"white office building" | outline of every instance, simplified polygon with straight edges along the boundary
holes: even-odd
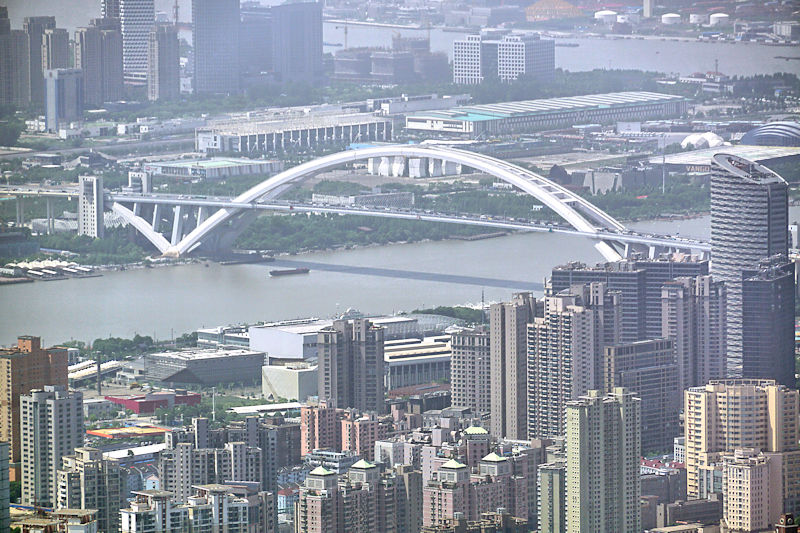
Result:
[[[154,0],[119,0],[120,19],[123,47],[123,73],[126,81],[143,84],[147,82],[149,43],[150,32],[155,28],[155,17]]]
[[[497,47],[497,75],[500,80],[511,81],[522,75],[539,80],[549,80],[553,78],[555,69],[555,41],[542,39],[535,33],[515,34],[505,35]]]
[[[94,176],[79,176],[79,183],[78,208],[78,235],[87,235],[94,238],[102,238],[104,234],[104,214],[103,216],[104,205],[103,178]]]

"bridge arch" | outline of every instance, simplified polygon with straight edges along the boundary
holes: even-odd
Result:
[[[430,158],[464,165],[493,176],[518,188],[540,201],[559,215],[576,230],[587,233],[611,232],[624,231],[624,226],[612,217],[578,195],[540,175],[511,163],[489,156],[464,150],[429,144],[414,145],[391,145],[349,150],[328,155],[299,165],[279,173],[246,191],[234,199],[235,203],[256,203],[260,200],[274,198],[291,186],[319,172],[329,170],[346,164],[378,157]],[[178,242],[167,247],[157,245],[166,256],[178,257],[191,251],[202,243],[204,238],[217,227],[238,214],[242,209],[222,208],[207,218]],[[611,243],[598,235],[595,247],[608,261],[619,260],[621,256]]]

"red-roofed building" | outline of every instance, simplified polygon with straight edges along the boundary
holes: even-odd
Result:
[[[141,395],[119,396],[105,396],[105,399],[132,411],[138,414],[149,414],[154,413],[157,408],[171,408],[177,405],[198,405],[201,401],[201,394],[182,390],[171,391],[165,390]]]

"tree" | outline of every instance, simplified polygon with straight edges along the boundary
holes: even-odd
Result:
[[[11,119],[0,120],[0,146],[14,146],[17,142],[21,134],[25,128],[24,123],[14,118],[9,118]]]

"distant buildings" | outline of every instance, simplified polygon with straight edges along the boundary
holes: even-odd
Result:
[[[781,456],[760,452],[753,448],[737,448],[733,454],[723,457],[723,525],[733,531],[765,531],[774,525],[776,517],[780,516],[784,508],[783,493],[783,477]]]
[[[617,388],[605,397],[597,391],[590,391],[588,395],[569,403],[566,408],[566,463],[567,533],[604,533],[610,531],[621,533],[637,533],[641,532],[639,467],[640,451],[640,400],[624,388]]]
[[[794,322],[796,293],[795,288],[795,262],[787,260],[784,256],[774,256],[761,262],[756,269],[742,271],[742,377],[753,379],[774,379],[780,384],[792,388],[796,387],[795,370],[795,326]]]
[[[758,268],[760,261],[777,254],[786,256],[788,252],[788,184],[780,176],[762,165],[735,156],[724,154],[716,154],[712,160],[711,193],[711,241],[713,261],[712,272],[715,278],[726,283],[728,297],[727,314],[728,376],[741,377],[743,372],[742,319],[742,276],[745,271]]]
[[[65,69],[69,67],[69,59],[70,53],[69,36],[67,30],[62,28],[48,28],[43,30],[42,41],[42,67],[43,71],[58,69]]]
[[[498,438],[521,439],[527,438],[527,347],[527,324],[532,321],[536,310],[536,301],[530,293],[518,293],[508,302],[493,304],[489,311],[490,335],[490,387],[491,433]]]
[[[130,83],[143,84],[147,82],[148,63],[148,44],[150,33],[154,29],[155,18],[154,0],[118,0],[119,14],[123,46],[123,69],[125,81]],[[117,6],[113,6],[108,12],[114,11]]]
[[[118,21],[110,19],[93,19],[89,27],[79,28],[75,31],[75,67],[82,70],[84,81],[84,104],[93,107],[100,107],[104,102],[121,100],[123,96],[122,43],[122,38],[118,26]]]
[[[26,505],[48,507],[54,507],[58,501],[58,470],[62,463],[62,458],[84,444],[83,397],[81,392],[69,391],[63,386],[46,385],[43,389],[37,389],[20,398],[20,416],[26,423],[21,426],[22,503]]]
[[[43,69],[43,37],[45,29],[51,29],[55,28],[55,17],[49,16],[38,16],[34,17],[25,17],[23,24],[23,30],[26,34],[28,38],[28,49],[29,57],[28,61],[29,73],[29,81],[30,95],[28,101],[38,108],[44,108],[45,102],[45,85]]]
[[[51,132],[58,132],[59,128],[72,121],[82,120],[84,95],[83,90],[83,72],[78,69],[58,69],[56,70],[47,70],[44,75],[46,84],[46,106],[45,117],[47,130]]]
[[[487,33],[477,35],[468,35],[462,40],[455,40],[453,46],[453,82],[457,84],[478,84],[485,80],[498,79],[511,82],[521,76],[544,81],[552,79],[555,68],[555,41],[545,40],[535,33],[510,33],[503,35]]]
[[[0,5],[0,105],[11,105],[23,107],[30,103],[30,95],[29,46],[28,37],[23,30],[11,30],[7,7]]]
[[[194,49],[194,70],[193,91],[198,94],[231,94],[238,93],[240,89],[239,39],[240,19],[239,0],[192,0],[193,45]],[[301,28],[292,28],[292,31],[297,31]]]
[[[303,82],[312,84],[321,81],[323,76],[322,31],[322,2],[296,2],[278,5],[271,7],[272,27],[271,41],[272,49],[272,67],[277,79],[282,82]]]
[[[0,397],[6,398],[0,405],[0,441],[10,442],[11,456],[11,463],[19,463],[21,459],[20,444],[21,440],[20,417],[20,397],[47,385],[67,386],[67,370],[68,356],[66,348],[42,348],[40,337],[20,336],[15,348],[0,349]],[[20,481],[19,476],[15,475],[12,480]]]
[[[176,27],[158,23],[149,34],[148,43],[148,59],[147,90],[148,100],[170,100],[178,98],[180,94],[180,70],[179,43]]]
[[[180,351],[145,354],[146,379],[167,382],[215,385],[222,383],[251,383],[260,382],[261,368],[264,363],[265,353],[242,349],[189,349]]]
[[[354,408],[361,411],[380,413],[384,412],[384,332],[382,328],[374,325],[367,319],[356,319],[352,321],[338,320],[318,333],[318,393],[321,400],[329,401],[335,406],[341,408]]]

